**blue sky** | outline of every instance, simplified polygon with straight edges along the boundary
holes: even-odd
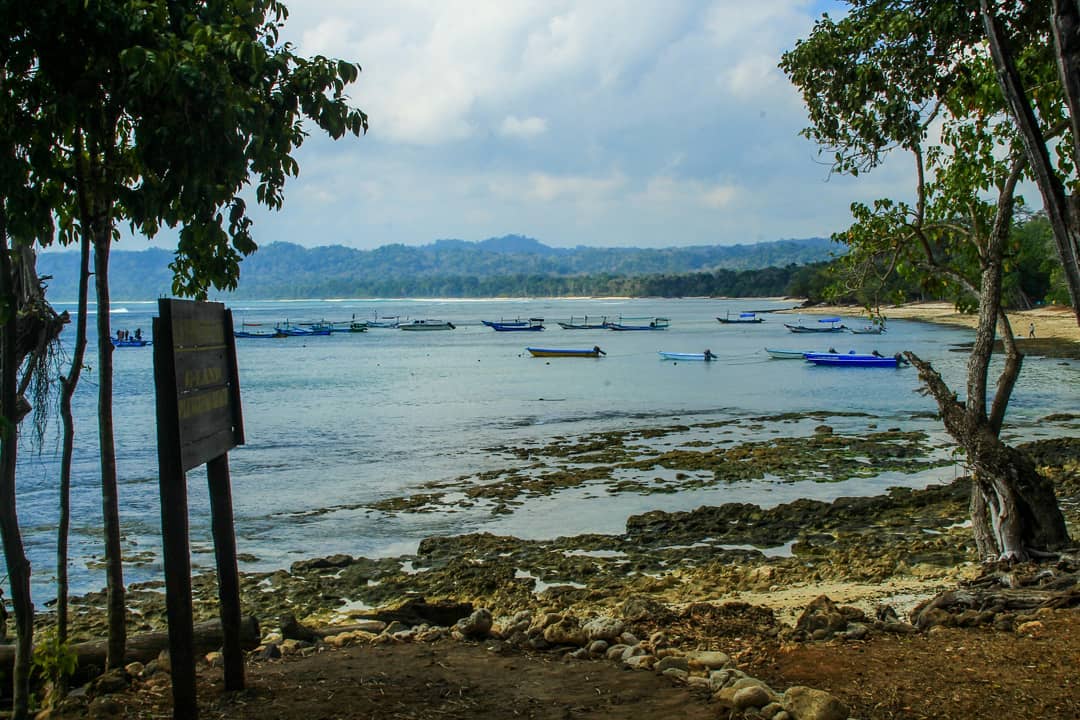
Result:
[[[657,247],[744,243],[824,235],[847,226],[851,200],[910,194],[909,162],[895,162],[857,181],[829,175],[813,144],[797,135],[806,122],[801,98],[776,66],[781,53],[807,34],[822,10],[836,12],[837,4],[803,0],[583,0],[575,1],[403,0],[358,3],[350,0],[293,0],[284,35],[304,55],[321,54],[355,61],[364,68],[349,97],[371,116],[368,136],[332,141],[312,135],[297,155],[302,174],[288,183],[284,210],[256,212],[256,242],[290,241],[309,246],[338,244],[367,249],[391,243],[425,244],[442,237],[475,240],[511,233],[530,235],[551,246]],[[126,249],[146,247],[143,239],[124,240]]]

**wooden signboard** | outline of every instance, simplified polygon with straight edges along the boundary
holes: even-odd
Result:
[[[192,720],[197,717],[186,472],[206,463],[218,575],[226,690],[243,689],[244,683],[240,630],[239,585],[227,451],[244,442],[238,375],[231,312],[219,303],[160,299],[158,318],[154,318],[153,335],[164,566],[175,719]]]

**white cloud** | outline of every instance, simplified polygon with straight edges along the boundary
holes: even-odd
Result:
[[[533,116],[525,118],[519,118],[513,114],[505,117],[500,127],[500,132],[503,136],[519,138],[530,138],[547,132],[547,121],[543,118]]]
[[[260,243],[279,239],[310,244],[345,243],[367,248],[391,242],[422,243],[441,237],[480,239],[513,231],[532,235],[553,245],[674,245],[739,242],[824,234],[848,225],[850,201],[869,192],[896,195],[909,171],[877,173],[857,186],[842,178],[824,184],[825,169],[815,162],[816,149],[796,134],[807,123],[801,100],[776,66],[781,53],[810,31],[821,0],[642,0],[630,3],[620,0],[399,0],[359,4],[349,0],[309,0],[293,3],[283,35],[304,55],[322,54],[357,61],[364,70],[348,94],[371,117],[368,137],[331,142],[314,134],[297,154],[303,173],[287,185],[284,211],[259,218]]]

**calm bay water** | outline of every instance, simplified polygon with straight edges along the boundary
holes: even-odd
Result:
[[[245,570],[285,567],[294,560],[339,552],[372,557],[412,551],[422,537],[482,530],[537,538],[588,532],[620,532],[628,515],[654,509],[688,509],[709,503],[754,502],[770,505],[802,497],[830,498],[900,484],[923,485],[953,477],[953,468],[918,477],[888,477],[834,484],[760,482],[674,495],[609,496],[580,489],[530,501],[507,517],[466,511],[393,516],[367,509],[369,503],[415,492],[423,482],[455,478],[506,464],[485,449],[600,431],[811,411],[867,413],[874,418],[829,418],[836,431],[863,431],[869,422],[942,434],[933,401],[919,393],[915,370],[836,369],[768,359],[764,347],[892,353],[909,349],[930,360],[962,396],[965,354],[950,351],[950,345],[971,340],[971,331],[896,320],[882,336],[791,334],[781,323],[798,321],[795,315],[770,315],[759,325],[720,325],[717,315],[792,306],[790,302],[754,300],[529,300],[239,301],[231,305],[236,323],[368,319],[377,314],[451,320],[456,331],[411,333],[387,328],[321,337],[237,341],[247,443],[230,454],[239,551],[259,559],[242,563]],[[138,561],[126,570],[128,582],[161,578],[152,352],[150,347],[115,351],[115,417],[125,555]],[[96,377],[86,372],[77,393],[71,577],[75,592],[101,588],[104,578],[93,566],[102,554],[96,418]],[[22,443],[18,503],[39,603],[53,592],[60,424],[52,424],[41,447]],[[1053,412],[1073,412],[1080,397],[1080,364],[1028,357],[1011,406],[1006,434],[1023,440],[1062,431],[1038,420]],[[213,567],[204,470],[188,475],[194,565]],[[661,332],[568,331],[554,321],[583,316],[668,317],[672,327]],[[157,303],[116,303],[112,327],[149,334]],[[604,348],[603,359],[532,359],[525,346]],[[480,324],[481,319],[545,317],[547,330],[537,333],[498,333]],[[662,361],[656,351],[701,352],[708,347],[720,360],[712,364]],[[87,362],[96,365],[93,344]],[[848,326],[865,322],[849,316]]]

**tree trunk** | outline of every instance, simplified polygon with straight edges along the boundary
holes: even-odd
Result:
[[[0,536],[2,537],[17,631],[16,652],[13,673],[13,695],[12,720],[23,720],[29,716],[29,681],[34,613],[30,590],[30,566],[24,551],[16,508],[17,410],[17,374],[19,365],[16,348],[18,334],[17,305],[14,279],[3,219],[0,216],[0,312],[4,318],[0,335],[0,407],[3,415],[0,430]],[[5,210],[0,202],[0,214]]]
[[[75,345],[68,376],[60,378],[61,386],[60,410],[63,424],[63,432],[59,498],[60,506],[57,534],[57,636],[60,643],[66,643],[68,634],[68,547],[70,520],[70,493],[75,429],[72,410],[72,400],[81,375],[87,342],[87,325],[90,237],[85,232],[80,240],[80,256],[78,302]]]
[[[906,356],[918,370],[920,378],[938,403],[946,429],[965,452],[973,473],[972,521],[980,555],[985,559],[1017,560],[1028,558],[1030,550],[1050,551],[1069,546],[1070,539],[1051,483],[1038,474],[1032,462],[1020,452],[1004,444],[987,418],[973,414],[959,401],[930,364],[909,352]]]
[[[108,644],[106,667],[113,668],[122,666],[125,655],[126,633],[125,592],[123,577],[114,431],[112,411],[113,389],[113,371],[108,276],[108,262],[111,243],[111,224],[108,212],[96,207],[93,231],[97,323],[98,359],[98,420],[107,589]]]
[[[1039,127],[997,16],[993,0],[981,0],[981,12],[1001,88],[1019,132],[1044,203],[1062,265],[1070,298],[1078,324],[1080,324],[1080,225],[1069,207],[1070,203],[1061,181],[1054,171],[1045,138]],[[1063,6],[1074,5],[1073,0],[1054,0],[1055,12],[1051,21],[1057,46],[1059,65],[1065,81],[1066,98],[1071,111],[1080,108],[1080,98],[1070,97],[1071,92],[1080,92],[1080,83],[1074,75],[1076,56],[1080,51],[1080,43],[1065,23],[1077,12],[1074,6],[1071,10]],[[1073,137],[1074,143],[1080,142],[1080,138]],[[1065,10],[1060,17],[1057,10]]]

